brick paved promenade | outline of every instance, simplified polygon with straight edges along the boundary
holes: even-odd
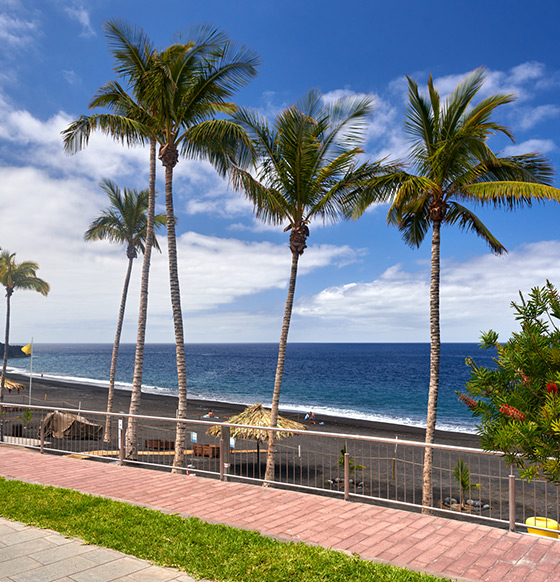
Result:
[[[186,516],[194,516],[212,523],[222,523],[236,527],[254,530],[283,541],[299,541],[360,554],[365,559],[389,563],[461,581],[554,582],[560,581],[560,541],[437,517],[303,493],[162,472],[45,454],[9,446],[0,446],[0,475],[24,481],[68,488]]]

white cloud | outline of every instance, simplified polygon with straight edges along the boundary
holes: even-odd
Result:
[[[113,178],[120,186],[146,187],[149,148],[125,148],[104,135],[94,134],[87,149],[69,158],[64,152],[60,132],[75,118],[62,111],[43,120],[11,104],[0,92],[0,140],[3,225],[0,246],[16,253],[18,260],[37,260],[41,275],[53,288],[47,300],[36,293],[20,292],[14,297],[14,340],[23,341],[32,334],[37,341],[111,341],[126,264],[124,249],[105,243],[85,243],[81,238],[90,221],[106,206],[106,197],[96,185],[101,178]],[[252,204],[240,193],[232,192],[208,163],[181,160],[174,172],[175,212],[180,215],[178,239],[182,298],[187,324],[186,333],[191,341],[276,341],[281,314],[264,312],[259,295],[283,295],[289,277],[290,259],[286,236],[275,243],[217,236],[222,226],[204,231],[202,215],[237,221],[229,225],[230,231],[246,229],[266,235],[282,229],[253,220]],[[348,283],[300,299],[293,316],[298,320],[290,333],[292,341],[426,341],[428,337],[428,271],[412,272],[413,267],[395,266],[370,282],[358,281],[349,274]],[[464,263],[442,263],[442,324],[444,341],[476,339],[480,330],[490,328],[507,329],[513,320],[508,305],[519,289],[541,284],[547,278],[560,281],[556,260],[560,243],[553,242],[519,248],[506,257],[483,256]],[[164,254],[154,253],[150,295],[148,341],[173,341],[164,237],[160,237]],[[378,107],[369,126],[367,151],[391,154],[391,160],[406,150],[402,128],[402,113],[393,102],[377,97]],[[360,252],[346,246],[310,244],[299,266],[302,278],[327,266],[340,266],[355,261]],[[123,341],[135,341],[141,258],[136,262]],[[554,106],[525,107],[518,123],[528,125],[558,114]],[[509,73],[496,81],[538,86],[539,67]],[[556,149],[552,139],[534,139],[508,148],[507,154],[537,150],[545,154]],[[163,199],[163,173],[158,161],[158,189]],[[248,314],[246,303],[254,301],[255,311]],[[311,224],[312,232],[323,225],[319,222]],[[447,79],[456,83],[463,75]]]
[[[542,154],[546,154],[555,150],[556,146],[552,140],[548,139],[533,139],[506,147],[503,152],[505,156],[521,155],[521,154],[537,152]]]
[[[37,23],[32,20],[28,20],[9,15],[5,13],[0,15],[0,41],[13,48],[19,48],[24,47],[32,41],[37,28]]]
[[[79,5],[77,6],[68,6],[64,7],[65,12],[67,13],[70,18],[76,21],[81,25],[82,29],[81,36],[88,37],[97,36],[91,25],[89,14],[87,10],[83,6]]]
[[[74,85],[80,82],[81,80],[74,70],[63,70],[62,73],[63,78],[71,85]]]
[[[500,332],[504,341],[516,326],[510,306],[511,301],[519,300],[519,290],[526,294],[533,287],[542,285],[549,279],[560,286],[560,265],[557,260],[560,250],[560,241],[550,241],[521,246],[504,256],[483,255],[464,262],[445,261],[442,266],[440,295],[441,309],[442,341],[476,341],[482,331],[492,328]],[[341,329],[347,328],[356,337],[367,338],[371,341],[429,341],[429,271],[407,272],[396,264],[373,281],[366,283],[354,283],[328,288],[315,295],[304,298],[297,303],[295,311],[299,316],[316,320],[318,326],[330,322]]]
[[[85,243],[82,237],[89,223],[106,205],[106,195],[90,180],[83,177],[54,179],[44,171],[32,168],[0,168],[0,180],[3,185],[3,222],[1,247],[17,253],[17,260],[33,260],[39,263],[39,275],[51,284],[51,292],[47,300],[34,293],[18,293],[14,305],[14,330],[19,338],[32,334],[38,341],[111,341],[126,265],[124,249],[119,246],[101,242]],[[178,250],[183,306],[186,317],[233,304],[239,299],[270,290],[286,288],[290,270],[291,256],[285,244],[276,245],[268,242],[249,242],[188,232],[178,236]],[[158,237],[164,254],[153,253],[150,295],[150,325],[153,341],[172,341],[173,334],[171,323],[165,236]],[[321,245],[308,248],[300,269],[301,276],[328,265],[339,265],[354,259],[355,253],[348,247]],[[137,313],[139,291],[138,284],[141,259],[136,261],[134,280],[130,290],[128,313]],[[131,314],[127,320],[123,340],[135,341],[136,316]],[[202,326],[200,333],[213,337],[207,326]]]
[[[557,117],[560,113],[560,107],[555,105],[545,104],[546,105],[537,106],[533,108],[518,108],[517,113],[519,117],[517,122],[522,130],[526,130],[530,129],[543,121]]]

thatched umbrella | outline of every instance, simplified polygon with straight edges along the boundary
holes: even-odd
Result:
[[[13,380],[6,378],[5,379],[5,387],[11,391],[12,390],[21,390],[26,389],[24,385]]]
[[[264,408],[262,404],[256,404],[248,407],[240,413],[229,418],[226,422],[230,424],[246,425],[239,427],[232,427],[230,431],[230,436],[237,439],[255,440],[257,447],[257,464],[259,468],[259,479],[260,477],[260,444],[267,440],[270,432],[268,431],[250,427],[270,427],[271,411]],[[279,415],[277,422],[278,428],[293,430],[305,430],[306,426],[298,422],[286,418]],[[221,426],[213,426],[208,429],[207,433],[212,436],[221,437]],[[276,438],[288,438],[294,435],[290,432],[276,432]]]

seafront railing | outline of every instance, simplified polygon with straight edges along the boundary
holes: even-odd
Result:
[[[131,416],[127,414],[3,403],[0,418],[0,444],[19,446],[52,453],[78,456],[101,462],[127,463],[162,470],[178,469],[188,475],[262,484],[266,462],[266,437],[260,440],[230,439],[232,428],[257,429],[264,435],[272,431],[278,432],[275,476],[271,484],[315,493],[416,510],[422,509],[422,469],[425,444],[421,442],[328,432],[328,427],[311,426],[314,430],[290,430],[229,424],[212,419],[180,419],[156,416]],[[514,468],[508,468],[500,455],[472,448],[433,444],[434,511],[447,517],[482,522],[515,530],[527,530],[526,521],[534,517],[560,522],[560,495],[557,487],[538,479],[528,483],[519,479]],[[185,460],[183,467],[174,467],[175,432],[178,421],[186,426]],[[137,426],[137,450],[133,458],[126,458],[125,434],[128,423],[133,420]],[[113,438],[104,441],[103,428],[107,416],[111,417]],[[551,526],[551,521],[538,521],[531,529],[547,531],[538,524]],[[220,437],[210,436],[208,429],[221,426]]]

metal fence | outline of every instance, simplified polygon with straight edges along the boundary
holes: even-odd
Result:
[[[230,439],[230,428],[240,426],[209,420],[184,420],[155,416],[130,416],[126,414],[47,407],[3,404],[0,416],[0,443],[93,459],[97,461],[135,464],[161,470],[172,470],[174,461],[175,430],[178,422],[185,423],[187,432],[184,466],[175,468],[186,473],[228,480],[262,483],[266,464],[266,441]],[[289,431],[259,427],[263,431],[278,432],[274,485],[322,494],[419,510],[422,506],[422,471],[425,443],[334,433],[323,430]],[[537,517],[560,522],[560,501],[558,488],[539,479],[528,483],[519,479],[514,468],[507,468],[500,455],[476,449],[434,444],[433,449],[434,511],[453,518],[474,520],[502,527],[526,529],[526,519]],[[125,431],[132,417],[137,425],[137,452],[133,458],[127,458],[125,447]],[[65,434],[57,433],[49,419],[52,412],[74,415],[76,424],[67,429]],[[90,428],[83,420],[102,427],[108,415],[111,419],[113,438],[105,441],[102,430]],[[554,523],[541,520],[530,528],[544,532]],[[211,437],[207,430],[214,425],[222,426],[221,438]],[[462,488],[457,474],[461,463],[463,468]]]

